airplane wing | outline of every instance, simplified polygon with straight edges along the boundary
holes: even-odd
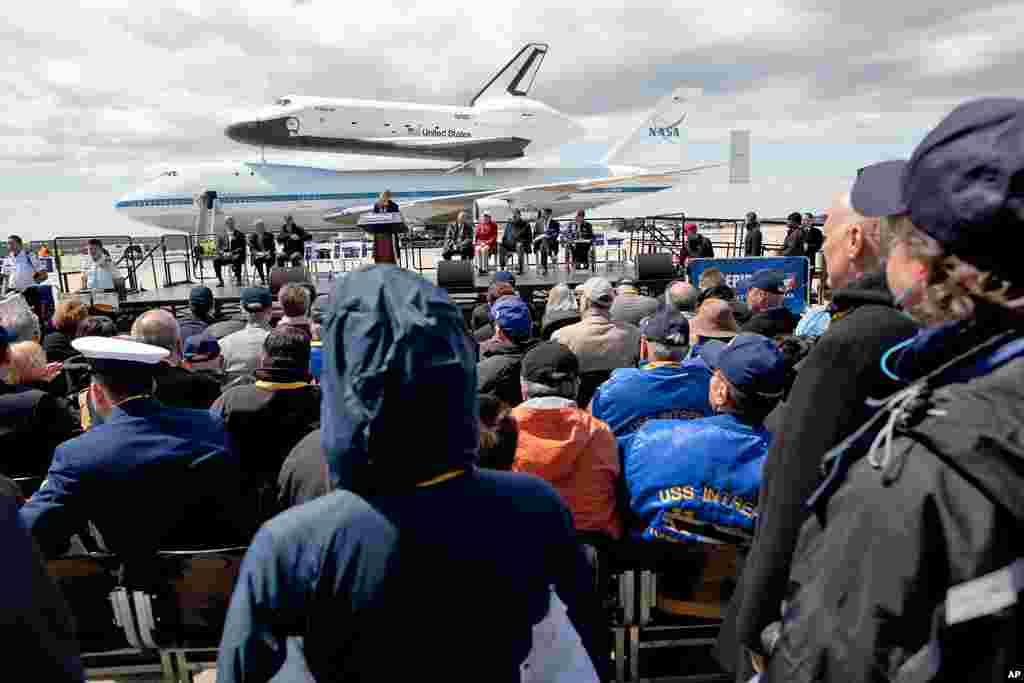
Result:
[[[473,192],[406,202],[401,203],[401,211],[408,219],[429,223],[451,221],[459,211],[472,212],[475,202],[486,199],[508,202],[511,208],[540,208],[590,194],[596,195],[592,198],[595,205],[606,204],[621,200],[631,187],[640,184],[664,184],[663,190],[677,183],[680,177],[698,173],[707,169],[720,167],[726,164],[706,164],[691,168],[580,180]],[[372,211],[372,204],[329,212],[324,217],[325,221],[344,224],[355,223],[360,215]]]

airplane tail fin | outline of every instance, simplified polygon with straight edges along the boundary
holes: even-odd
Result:
[[[695,100],[702,94],[702,89],[682,87],[676,89],[658,103],[637,127],[612,147],[604,161],[607,166],[617,165],[647,168],[666,167],[678,168],[685,165],[686,138],[684,134],[686,121]]]
[[[482,98],[488,96],[509,94],[515,96],[526,96],[531,88],[549,47],[547,43],[530,43],[525,46],[482,87],[470,101],[468,106],[472,106]]]

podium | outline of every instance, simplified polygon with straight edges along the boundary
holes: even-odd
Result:
[[[389,212],[387,213],[370,213],[364,214],[359,218],[358,225],[367,233],[373,236],[373,259],[376,264],[397,264],[399,251],[397,236],[408,231],[407,227],[400,212]]]

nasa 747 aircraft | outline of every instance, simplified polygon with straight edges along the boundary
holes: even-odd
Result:
[[[270,226],[281,222],[289,214],[303,227],[325,227],[339,223],[354,223],[361,214],[369,211],[381,190],[390,189],[408,223],[441,223],[464,210],[476,215],[488,210],[497,220],[502,220],[514,210],[550,208],[558,215],[609,204],[631,196],[668,189],[686,176],[720,164],[681,168],[684,146],[681,130],[689,106],[699,90],[679,88],[661,101],[643,121],[610,150],[603,164],[579,168],[527,168],[491,167],[484,176],[461,164],[450,170],[434,169],[352,171],[258,162],[203,164],[171,170],[118,201],[115,206],[122,213],[140,221],[168,229],[193,230],[202,205],[216,205],[219,214],[233,214],[241,227],[260,217]]]
[[[225,133],[233,140],[247,144],[282,149],[443,160],[470,164],[515,159],[543,151],[580,137],[585,130],[570,117],[527,96],[549,48],[545,43],[531,43],[524,47],[463,106],[444,106],[356,99],[336,99],[291,95],[279,98],[271,108],[246,117],[228,126]]]

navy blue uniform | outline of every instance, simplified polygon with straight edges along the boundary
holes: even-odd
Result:
[[[245,542],[246,511],[238,500],[240,473],[237,457],[230,452],[224,425],[206,411],[171,409],[150,398],[132,399],[115,408],[107,421],[58,447],[42,487],[20,510],[21,518],[49,557],[64,552],[72,535],[80,531],[85,521],[93,522],[107,550],[122,554],[142,553],[163,547],[200,547],[204,545]]]
[[[519,666],[531,649],[532,627],[548,613],[548,585],[554,585],[585,643],[593,643],[594,631],[603,627],[602,615],[594,607],[591,571],[574,536],[571,515],[549,484],[529,475],[472,469],[449,480],[402,494],[366,499],[348,491],[338,491],[287,511],[264,525],[247,553],[230,607],[218,658],[218,682],[269,681],[285,663],[288,638],[303,637],[305,661],[317,681],[416,680],[442,654],[440,669],[448,680],[519,681]],[[600,664],[604,652],[592,652],[592,658]]]

